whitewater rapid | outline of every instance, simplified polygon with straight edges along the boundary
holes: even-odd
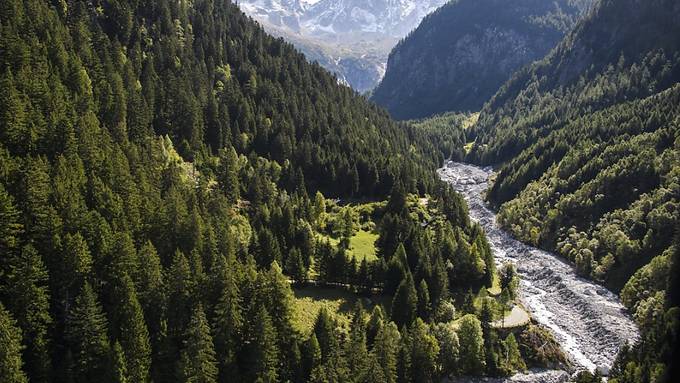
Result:
[[[577,370],[598,370],[603,373],[608,373],[621,347],[627,343],[634,343],[639,336],[638,329],[615,294],[603,287],[578,276],[573,267],[554,254],[527,245],[517,240],[500,228],[496,221],[496,213],[489,208],[484,201],[483,196],[488,186],[488,179],[493,174],[492,169],[448,161],[438,172],[441,178],[464,196],[468,204],[471,218],[482,225],[486,232],[497,263],[513,262],[521,278],[519,299],[530,312],[533,319],[552,332]]]

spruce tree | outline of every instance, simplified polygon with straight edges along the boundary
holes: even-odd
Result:
[[[138,298],[144,312],[144,316],[152,339],[157,338],[160,332],[161,322],[165,316],[166,301],[165,280],[160,258],[155,248],[151,242],[147,241],[140,249],[138,255],[140,266],[139,275]]]
[[[400,347],[400,334],[396,326],[393,322],[389,322],[380,328],[376,336],[372,352],[378,360],[383,371],[383,375],[386,383],[395,383],[397,379],[397,357]]]
[[[395,253],[390,259],[388,263],[385,277],[384,290],[385,294],[394,294],[397,290],[401,282],[405,279],[408,268],[406,260],[406,253],[403,244],[400,244]]]
[[[517,371],[521,371],[526,369],[526,365],[523,359],[519,349],[518,343],[513,333],[510,333],[503,342],[505,354],[505,363],[508,369],[512,372]]]
[[[238,374],[237,357],[241,341],[242,332],[244,321],[242,311],[240,293],[234,274],[227,264],[227,260],[223,256],[219,256],[218,266],[215,271],[221,277],[220,284],[221,290],[214,311],[212,323],[215,348],[220,374],[220,381],[227,381]]]
[[[59,276],[61,284],[64,284],[65,291],[60,292],[67,298],[75,296],[79,291],[81,286],[91,274],[93,263],[92,257],[86,241],[80,232],[73,234],[66,234],[64,238],[63,253],[63,265],[62,263],[63,272]]]
[[[4,287],[6,295],[10,297],[11,307],[18,324],[22,328],[24,349],[23,357],[28,375],[31,381],[38,382],[45,382],[49,380],[50,372],[52,368],[50,354],[49,333],[52,323],[52,319],[50,315],[50,300],[48,284],[48,273],[39,254],[33,246],[29,244],[23,247],[19,256],[11,261],[11,268],[9,278],[9,286]]]
[[[9,312],[4,307],[0,302],[0,376],[3,382],[10,383],[26,383],[29,381],[23,371],[21,353],[22,349],[21,340],[22,336],[21,329],[17,327],[16,323]]]
[[[68,314],[66,322],[66,338],[71,351],[74,365],[73,372],[75,382],[88,382],[93,381],[106,374],[109,361],[110,347],[108,336],[108,322],[95,293],[87,281],[81,289],[80,294],[76,297],[75,302]]]
[[[321,348],[315,334],[313,332],[304,344],[302,355],[303,355],[302,361],[303,375],[303,380],[308,381],[312,371],[321,364],[322,360]]]
[[[120,344],[117,340],[111,349],[110,365],[111,373],[110,375],[111,379],[111,383],[128,383],[128,373],[124,354]]]
[[[318,341],[320,348],[322,357],[325,361],[337,348],[337,341],[335,333],[335,324],[330,314],[324,306],[319,311],[317,315],[313,329],[314,334]]]
[[[485,366],[484,338],[481,324],[478,318],[471,314],[464,316],[461,320],[458,332],[458,336],[460,344],[460,361],[461,371],[463,374],[476,375],[483,373]]]
[[[418,299],[417,312],[419,317],[425,320],[429,319],[431,311],[430,297],[428,285],[424,279],[422,279],[418,287],[417,294]]]
[[[414,321],[417,316],[418,302],[417,294],[411,274],[407,274],[406,278],[401,282],[393,299],[392,306],[392,312],[391,319],[399,326],[409,326]]]
[[[415,320],[409,331],[411,349],[410,353],[412,366],[413,366],[411,378],[413,382],[421,382],[425,383],[432,382],[436,379],[437,367],[437,362],[440,349],[436,338],[430,334],[427,325],[419,318]]]
[[[217,381],[218,370],[213,342],[210,333],[210,329],[205,314],[200,303],[194,310],[184,337],[184,347],[181,353],[179,365],[179,381],[190,383],[213,383]]]
[[[117,334],[124,352],[127,363],[129,378],[131,381],[143,383],[149,381],[149,376],[151,360],[151,348],[149,334],[144,318],[142,309],[137,297],[137,293],[131,278],[124,271],[117,276],[114,282],[114,295],[116,298],[116,304],[114,308],[117,328],[114,330]]]
[[[12,259],[11,254],[16,251],[19,246],[20,235],[23,233],[23,226],[20,221],[20,214],[15,205],[13,197],[5,190],[4,186],[0,182],[0,254],[4,254],[0,262],[0,283],[7,283],[5,279],[6,275],[9,271],[9,266],[7,262]]]
[[[362,307],[359,304],[355,309],[354,315],[351,324],[349,338],[346,344],[346,352],[348,364],[352,370],[354,376],[361,376],[366,372],[368,359],[368,352],[366,342],[366,334],[364,320],[365,313]]]
[[[247,360],[246,364],[249,378],[248,380],[254,382],[273,383],[277,381],[279,376],[279,360],[280,353],[277,344],[277,332],[268,313],[264,306],[260,305],[255,314],[251,323],[251,329],[249,335],[249,342],[247,346]]]

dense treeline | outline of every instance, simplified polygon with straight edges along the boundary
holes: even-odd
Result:
[[[442,154],[444,158],[458,161],[462,161],[465,157],[466,152],[467,136],[469,133],[468,128],[476,122],[478,114],[464,114],[451,112],[436,116],[419,120],[415,120],[407,122],[414,130],[419,130],[421,134],[427,137],[427,141],[432,143],[438,151]]]
[[[632,350],[623,352],[612,379],[621,382],[646,382],[667,379],[678,311],[669,288],[677,245],[673,245],[673,233],[680,224],[680,108],[680,23],[680,6],[676,1],[656,0],[643,2],[603,0],[589,17],[585,20],[546,58],[518,72],[485,106],[472,133],[477,140],[467,158],[485,164],[500,164],[499,174],[487,195],[489,202],[500,207],[499,222],[522,240],[556,250],[575,263],[578,271],[621,292],[622,301],[631,311],[643,330],[642,341]]]
[[[0,375],[3,382],[77,382],[376,381],[425,382],[451,374],[505,374],[555,359],[537,355],[536,348],[551,338],[533,326],[520,334],[501,337],[489,323],[498,313],[499,302],[485,295],[495,278],[493,259],[482,229],[470,223],[461,197],[438,184],[433,170],[442,158],[420,130],[394,124],[385,114],[279,40],[272,39],[228,1],[203,0],[194,2],[1,0],[0,7]],[[325,209],[325,196],[389,199],[377,223],[379,259],[371,265],[350,263],[343,243],[336,247],[318,239]],[[320,312],[312,335],[299,332],[291,321],[294,301],[290,283],[307,281],[313,274],[319,283],[339,283],[366,295],[382,293],[395,303],[373,308],[370,316],[358,306],[348,334],[336,323],[332,313]],[[428,194],[437,221],[424,223],[405,203],[407,194]],[[506,305],[513,295],[513,273],[507,269],[501,285]]]
[[[8,147],[16,154],[30,154],[42,149],[51,156],[63,150],[65,132],[56,133],[53,128],[63,120],[86,119],[89,111],[102,118],[101,123],[111,130],[114,140],[140,143],[152,128],[156,134],[169,134],[184,159],[193,160],[225,146],[233,146],[240,154],[253,152],[284,165],[285,177],[296,187],[302,172],[311,191],[318,189],[329,195],[351,195],[360,186],[364,194],[387,195],[399,169],[408,169],[406,176],[421,183],[431,182],[431,178],[421,176],[428,165],[435,166],[438,159],[425,156],[425,161],[410,161],[422,154],[410,151],[410,138],[378,108],[359,97],[349,88],[337,86],[337,80],[316,65],[310,65],[290,45],[267,36],[258,26],[242,16],[234,4],[226,3],[158,3],[106,1],[89,6],[84,2],[55,3],[53,12],[22,7],[20,2],[5,1],[3,5],[3,88],[11,90],[6,110],[23,110],[22,117],[30,126],[7,131]],[[48,106],[46,100],[37,101],[34,96],[59,92],[52,85],[57,78],[63,79],[64,92],[93,92],[78,95],[77,108],[66,110],[63,103]],[[39,117],[51,111],[54,121]],[[42,51],[41,43],[52,48]]]

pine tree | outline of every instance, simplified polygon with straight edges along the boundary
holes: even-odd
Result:
[[[299,284],[303,284],[306,280],[307,275],[307,271],[300,250],[294,247],[290,252],[286,261],[286,268],[287,274],[291,276],[294,281]]]
[[[2,141],[10,148],[20,154],[27,154],[33,149],[36,138],[29,129],[28,118],[26,108],[26,103],[27,99],[22,96],[15,86],[15,79],[8,67],[0,79],[0,87],[3,91],[0,97],[0,129]]]
[[[417,316],[418,302],[417,294],[411,274],[407,274],[406,278],[400,284],[394,297],[392,305],[392,320],[399,326],[409,326],[414,321]]]
[[[111,349],[111,375],[110,373],[112,383],[128,383],[128,373],[124,354],[120,343],[116,341]]]
[[[418,287],[417,293],[418,299],[417,312],[419,317],[425,320],[428,320],[431,312],[430,297],[428,286],[424,278],[420,283]]]
[[[467,314],[461,320],[458,332],[458,336],[460,344],[460,361],[461,371],[463,374],[476,375],[483,373],[485,366],[484,339],[481,324],[478,318],[471,314]]]
[[[16,251],[19,245],[19,238],[23,231],[23,226],[20,222],[20,214],[15,205],[12,196],[5,190],[4,186],[0,183],[0,254],[3,254],[2,260],[0,260],[0,284],[6,284],[6,275],[9,271],[9,265],[5,264],[12,258],[11,254]]]
[[[367,368],[368,354],[366,342],[366,334],[364,320],[365,313],[362,307],[358,305],[355,310],[350,329],[349,338],[346,347],[347,362],[351,369],[354,376],[361,376],[365,373]]]
[[[490,302],[489,304],[490,298],[484,298],[479,318],[481,322],[481,326],[483,331],[484,345],[486,360],[486,368],[488,373],[494,375],[498,375],[500,371],[500,365],[499,356],[497,350],[498,336],[495,329],[492,327],[493,315]]]
[[[321,348],[315,334],[313,332],[305,343],[304,343],[302,363],[303,365],[303,380],[308,381],[312,371],[321,364],[322,360]]]
[[[240,339],[244,320],[243,320],[239,289],[233,272],[227,264],[227,260],[223,256],[219,256],[218,267],[216,267],[215,273],[220,276],[220,285],[221,290],[217,303],[215,307],[212,321],[213,325],[214,342],[220,374],[220,381],[227,381],[238,375],[238,370],[236,357],[239,350]]]
[[[9,278],[10,285],[3,288],[5,295],[11,297],[11,308],[23,333],[23,343],[28,346],[24,349],[23,357],[28,375],[31,381],[44,382],[49,380],[51,368],[50,348],[48,332],[53,322],[49,312],[50,306],[49,290],[47,285],[48,281],[48,273],[39,255],[34,247],[29,244],[22,248],[20,255],[11,261],[11,268]]]
[[[91,286],[86,282],[81,289],[80,294],[76,297],[75,302],[68,314],[66,322],[66,336],[70,350],[72,350],[74,364],[73,374],[75,382],[86,382],[93,381],[106,374],[110,349],[109,339],[107,335],[108,324],[102,308]]]
[[[251,323],[251,330],[249,336],[250,340],[247,346],[247,366],[249,381],[256,381],[266,383],[272,383],[277,381],[279,374],[279,350],[277,346],[277,332],[268,313],[264,306],[259,306]]]
[[[67,234],[64,236],[63,255],[62,253],[63,261],[61,265],[62,273],[60,273],[58,283],[63,284],[62,299],[68,300],[77,295],[82,285],[90,275],[92,271],[93,261],[87,243],[79,232],[75,234]]]
[[[143,312],[138,300],[136,290],[130,277],[124,271],[114,280],[114,296],[116,297],[115,316],[116,333],[117,333],[124,351],[128,369],[129,377],[131,381],[143,383],[148,381],[151,361],[151,350],[149,334],[144,319]]]
[[[139,275],[138,298],[144,312],[144,316],[152,339],[157,338],[160,332],[161,321],[163,320],[166,301],[165,282],[160,258],[155,248],[152,243],[149,241],[140,248],[138,255],[140,266]]]
[[[371,353],[366,364],[367,366],[364,373],[356,380],[360,383],[387,382],[384,372],[377,357]]]
[[[376,336],[372,352],[378,360],[383,371],[383,375],[386,383],[392,383],[396,382],[397,376],[397,356],[400,346],[400,334],[395,324],[390,321],[380,328]]]
[[[219,161],[219,166],[217,179],[221,189],[230,203],[235,204],[240,197],[240,186],[238,174],[239,168],[238,157],[233,147],[229,147],[220,150]]]
[[[396,372],[397,382],[400,383],[416,383],[412,381],[412,371],[413,367],[411,357],[411,341],[406,327],[402,327],[402,331],[403,335],[400,339],[400,343],[397,356]]]
[[[180,382],[203,383],[212,383],[217,381],[218,371],[215,352],[209,326],[202,307],[200,303],[194,310],[193,314],[185,334],[184,347],[181,353],[179,371]]]
[[[526,369],[526,365],[521,355],[518,344],[515,337],[513,333],[510,333],[503,342],[505,351],[505,361],[506,365],[511,372],[520,371]]]
[[[375,305],[373,309],[366,327],[367,344],[372,345],[379,331],[385,324],[385,316],[382,307],[379,305]]]
[[[3,382],[10,383],[27,383],[28,380],[22,369],[22,360],[21,355],[22,347],[21,342],[22,334],[20,328],[16,327],[16,323],[9,313],[0,302],[0,374]]]
[[[318,341],[320,348],[322,357],[325,361],[337,348],[337,341],[335,333],[335,326],[334,322],[326,308],[322,306],[317,315],[313,329],[314,334]]]
[[[403,244],[400,244],[394,254],[390,259],[387,265],[387,269],[385,277],[384,290],[386,294],[395,294],[400,284],[405,278],[407,273],[406,253]]]
[[[188,261],[181,251],[176,251],[169,270],[167,279],[168,283],[168,306],[173,309],[168,311],[167,315],[168,327],[168,335],[176,345],[178,347],[184,329],[189,320],[191,309],[191,298],[195,287]]]
[[[435,260],[432,278],[430,283],[428,283],[432,307],[436,307],[443,301],[449,298],[449,286],[448,275],[442,259],[440,255],[437,255]]]
[[[415,320],[409,331],[411,350],[411,362],[414,367],[412,370],[412,381],[425,383],[434,381],[436,377],[436,368],[440,349],[436,338],[430,335],[426,324],[419,318]]]
[[[452,324],[450,323],[438,323],[431,328],[433,334],[437,340],[440,348],[438,359],[438,363],[440,370],[442,376],[449,376],[458,372],[458,362],[460,349],[460,345],[458,337]]]

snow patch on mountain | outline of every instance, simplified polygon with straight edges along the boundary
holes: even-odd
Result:
[[[241,0],[239,5],[243,11],[257,20],[271,33],[288,39],[313,61],[317,61],[360,92],[365,92],[376,86],[384,74],[388,55],[396,43],[416,27],[424,17],[448,1],[446,0]]]

